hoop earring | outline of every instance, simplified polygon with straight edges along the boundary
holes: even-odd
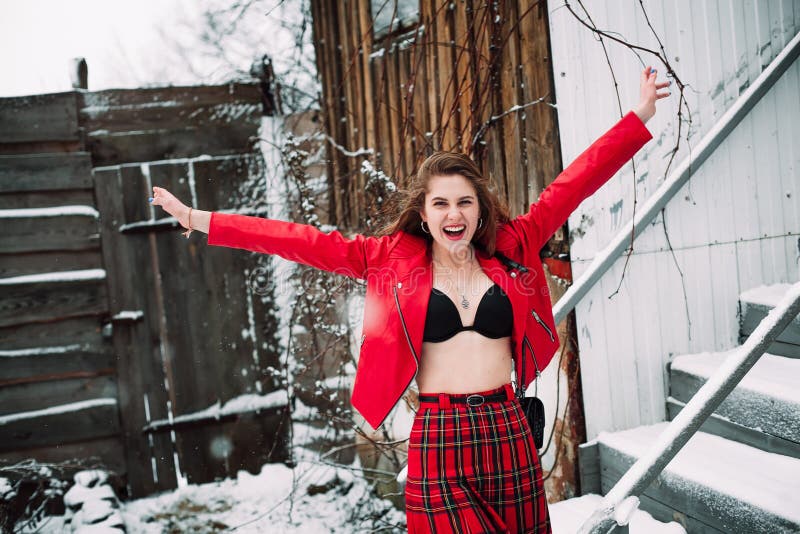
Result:
[[[425,229],[425,225],[424,227],[425,221],[421,221],[420,224],[422,231],[428,234],[430,234],[430,231]]]
[[[482,218],[479,218],[479,222],[477,228],[480,229],[482,225]]]

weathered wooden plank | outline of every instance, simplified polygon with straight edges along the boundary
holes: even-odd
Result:
[[[41,346],[68,346],[72,345],[84,347],[90,351],[101,351],[106,339],[103,334],[103,326],[97,316],[87,316],[70,318],[46,323],[33,323],[4,327],[0,327],[0,344],[3,350],[18,350]]]
[[[764,392],[737,386],[719,406],[715,412],[736,423],[760,429],[764,432],[796,442],[800,444],[800,412],[796,403],[778,396],[773,396]],[[688,402],[706,381],[706,377],[685,372],[673,366],[670,371],[670,395],[679,401]],[[769,407],[768,411],[763,407]]]
[[[354,105],[355,113],[353,120],[358,147],[371,148],[367,144],[367,131],[369,120],[366,111],[371,104],[371,99],[366,90],[367,80],[370,76],[369,70],[364,70],[364,64],[369,62],[368,56],[371,52],[371,48],[372,32],[367,24],[363,29],[360,24],[366,17],[366,11],[369,7],[369,0],[352,0],[353,2],[349,10],[351,28],[350,33],[353,40],[353,56],[350,69],[354,80]],[[357,226],[365,218],[366,210],[365,187],[366,183],[364,174],[357,171],[361,161],[354,161],[354,174],[352,178],[354,189],[352,205],[354,221]]]
[[[600,494],[601,489],[600,478],[601,468],[600,470],[599,444],[595,441],[589,443],[581,444],[578,449],[578,460],[580,476],[580,494],[584,495],[592,493],[596,494]]]
[[[109,470],[119,476],[123,476],[127,473],[123,454],[124,448],[122,441],[118,436],[103,438],[73,443],[59,443],[49,446],[31,448],[0,453],[0,465],[7,464],[13,464],[33,458],[42,463],[69,463],[70,467],[65,470],[66,479],[70,479],[78,470],[96,468]]]
[[[344,139],[344,124],[339,120],[342,113],[342,106],[339,95],[341,85],[340,72],[341,63],[338,48],[338,34],[334,29],[338,25],[336,8],[331,9],[330,2],[315,0],[310,3],[314,14],[313,29],[317,52],[316,57],[318,70],[321,74],[324,106],[325,130],[332,137],[327,143],[327,170],[330,194],[330,204],[329,211],[332,215],[332,223],[338,223],[343,220],[342,209],[338,185],[339,178],[343,173],[346,161],[342,153],[334,147],[334,142],[339,143]]]
[[[139,166],[95,171],[93,178],[101,219],[100,230],[104,245],[102,250],[108,277],[109,304],[111,316],[123,311],[142,311],[142,319],[138,321],[113,321],[113,342],[117,360],[118,376],[125,378],[118,383],[118,399],[129,485],[133,497],[148,495],[155,492],[175,488],[177,484],[172,443],[168,436],[154,436],[151,442],[140,432],[148,421],[168,417],[164,372],[159,345],[152,340],[159,338],[159,312],[148,295],[158,286],[157,274],[153,272],[149,249],[151,238],[148,234],[119,234],[119,225],[151,217],[155,211],[151,205],[146,206],[144,181]],[[141,287],[150,288],[146,296]]]
[[[165,242],[158,250],[159,263],[171,266],[164,275],[163,284],[168,287],[181,287],[193,280],[182,281],[186,272],[202,270],[213,273],[224,273],[219,283],[206,287],[205,293],[192,293],[186,286],[187,299],[165,303],[165,317],[183,317],[187,326],[170,329],[170,341],[174,349],[174,366],[180,377],[173,383],[175,414],[180,415],[204,409],[217,400],[225,402],[244,393],[267,392],[272,385],[263,371],[266,366],[277,364],[277,354],[263,356],[258,336],[241,335],[242,329],[248,326],[255,331],[262,330],[260,325],[252,324],[249,318],[264,316],[253,303],[268,295],[253,295],[248,280],[248,274],[254,267],[256,258],[250,252],[209,247],[202,256],[192,253],[190,249]],[[189,480],[209,481],[222,472],[229,474],[225,456],[217,451],[219,443],[230,443],[233,451],[236,440],[231,441],[233,429],[208,426],[180,433],[178,443]],[[239,184],[248,179],[247,166],[241,165],[231,168],[220,167],[230,162],[201,161],[195,164],[194,175],[196,179],[198,203],[211,209],[237,208],[229,205]],[[284,429],[266,426],[260,431],[283,436]],[[214,321],[208,321],[207,310],[214,310]],[[235,455],[252,453],[236,450]],[[239,325],[234,331],[229,325]],[[262,356],[269,359],[261,364]],[[221,376],[227,377],[224,381],[217,380]]]
[[[402,153],[402,143],[401,139],[402,119],[400,91],[400,84],[398,71],[399,67],[397,47],[393,46],[390,51],[385,57],[385,65],[387,77],[388,116],[384,120],[388,123],[391,140],[391,151],[385,161],[383,169],[390,176],[398,174]]]
[[[528,206],[523,202],[526,198],[526,172],[523,162],[523,153],[521,143],[523,135],[521,116],[523,112],[517,111],[506,114],[521,103],[519,33],[517,5],[516,0],[504,3],[503,23],[500,30],[501,43],[500,70],[500,109],[494,111],[505,114],[500,122],[504,159],[504,172],[508,189],[507,198],[512,217],[526,212]]]
[[[90,92],[82,92],[80,113],[87,119],[94,120],[113,109],[153,106],[167,106],[178,107],[205,106],[228,102],[261,102],[261,91],[258,83],[244,83],[232,82],[224,85],[200,86],[176,86],[149,88],[123,89],[113,89]]]
[[[454,26],[452,2],[446,0],[437,2],[435,6],[436,41],[437,61],[436,67],[438,78],[437,89],[439,93],[439,113],[442,132],[442,149],[451,151],[457,148],[457,136],[459,129],[459,115],[457,111],[458,100],[457,89],[457,75],[455,69],[455,57],[453,44]]]
[[[69,317],[105,314],[108,310],[105,281],[102,277],[98,279],[2,284],[3,297],[0,301],[0,326],[20,325],[25,323],[57,320]]]
[[[36,274],[41,272],[43,268],[49,268],[56,272],[102,268],[102,258],[99,248],[94,250],[70,251],[44,251],[28,253],[7,254],[2,256],[0,263],[0,278]]]
[[[455,67],[455,74],[457,78],[457,90],[459,123],[458,142],[458,150],[462,152],[471,148],[471,140],[474,133],[475,125],[472,107],[475,88],[475,80],[473,76],[473,70],[474,60],[471,56],[474,50],[474,36],[471,35],[473,30],[474,14],[471,8],[463,0],[455,4],[455,16],[454,37],[456,62]]]
[[[800,443],[769,434],[732,421],[724,417],[713,414],[703,424],[700,430],[755,447],[770,452],[800,458]],[[669,420],[673,420],[678,413],[683,409],[685,403],[668,397],[667,405]]]
[[[130,132],[111,135],[96,133],[88,136],[87,145],[93,156],[93,166],[107,166],[125,163],[144,162],[193,157],[201,155],[229,155],[252,151],[257,143],[257,128],[252,124],[233,123],[228,125],[211,128],[187,128],[180,130],[152,130],[141,132]]]
[[[71,141],[37,141],[20,143],[4,144],[0,144],[0,155],[15,156],[20,155],[29,156],[37,154],[69,153],[86,151],[82,139]]]
[[[388,120],[390,112],[388,106],[386,60],[387,50],[383,48],[377,51],[370,60],[370,74],[373,79],[373,98],[375,103],[376,143],[375,149],[376,153],[375,162],[379,168],[383,168],[391,158],[392,151]]]
[[[551,62],[549,56],[548,23],[547,6],[534,0],[520,0],[520,46],[522,106],[544,97],[546,102],[554,102]],[[526,108],[522,115],[524,141],[522,145],[526,162],[527,184],[525,206],[536,200],[541,192],[558,174],[561,167],[556,110],[545,103],[539,103]]]
[[[62,190],[55,192],[46,191],[36,192],[29,192],[10,194],[0,194],[0,209],[23,209],[46,208],[53,208],[61,206],[90,206],[94,204],[94,199],[92,189],[79,189],[77,190]]]
[[[754,526],[780,528],[781,518],[766,513],[757,519],[753,505],[721,495],[715,488],[704,488],[703,497],[699,499],[697,488],[687,486],[671,479],[668,480],[662,475],[646,489],[643,495],[685,514],[687,521],[692,519],[700,528],[691,532],[731,532],[734,524],[741,525],[741,532],[752,532],[761,531]],[[613,450],[601,443],[600,452],[602,471],[602,488],[603,494],[607,493],[629,468],[633,465],[635,458],[619,451]],[[725,497],[730,506],[720,507],[715,504]],[[703,526],[708,526],[716,530],[709,530]]]
[[[400,149],[402,153],[401,163],[399,172],[395,174],[395,180],[399,183],[402,177],[406,177],[413,172],[415,167],[413,153],[413,132],[411,96],[409,92],[410,59],[412,53],[410,49],[413,44],[409,42],[404,42],[397,47],[399,84],[399,103]]]
[[[95,217],[89,214],[71,214],[66,210],[63,215],[47,216],[33,216],[12,214],[1,218],[5,230],[0,236],[0,253],[20,253],[50,250],[91,250],[99,247],[99,236],[97,232],[97,221]]]
[[[365,147],[375,149],[377,140],[375,128],[375,106],[373,96],[373,81],[370,57],[373,51],[373,30],[369,0],[358,0],[358,19],[362,45],[360,57],[361,62],[359,71],[363,79],[363,89],[362,96],[364,107],[361,122],[363,129]]]
[[[494,109],[501,106],[495,102],[499,97],[496,48],[498,44],[496,35],[497,31],[494,12],[489,4],[481,4],[477,6],[473,5],[475,12],[475,48],[477,52],[477,65],[475,72],[477,89],[474,95],[473,107],[477,122],[477,130],[482,133],[472,138],[478,145],[473,147],[473,155],[480,164],[484,174],[493,179],[498,189],[498,194],[505,195],[506,187],[503,172],[502,147],[500,141],[496,136],[496,129],[488,125]]]
[[[768,353],[794,358],[800,358],[800,316],[793,320],[779,336],[775,342],[767,349]],[[772,307],[756,303],[742,301],[741,306],[740,331],[739,341],[742,343],[748,338],[770,311]]]
[[[58,154],[12,155],[0,156],[0,193],[9,193],[43,191],[59,191],[75,189],[92,189],[91,172],[91,161],[90,154],[82,152]]]
[[[111,437],[119,433],[119,416],[115,398],[103,398],[72,405],[54,406],[47,410],[32,412],[22,412],[0,418],[0,452],[5,452],[37,447]]]
[[[668,523],[674,521],[682,525],[687,533],[710,534],[724,534],[723,532],[691,516],[687,516],[684,512],[651,497],[645,494],[639,496],[641,509],[651,514],[657,520]]]
[[[76,345],[55,345],[13,350],[3,348],[0,352],[0,387],[35,382],[41,382],[82,377],[91,377],[107,375],[114,373],[116,364],[114,355],[109,345],[100,351]],[[0,398],[4,395],[0,389]],[[4,410],[0,405],[0,414]]]
[[[173,130],[218,128],[235,123],[241,125],[249,124],[254,128],[258,127],[262,114],[262,101],[234,101],[224,99],[217,102],[204,105],[193,104],[178,106],[168,102],[162,103],[155,103],[146,107],[137,106],[118,108],[111,108],[101,113],[93,113],[84,123],[88,135],[108,135],[129,132],[133,134],[137,132]]]
[[[16,383],[12,380],[4,380],[0,385],[0,416],[29,411],[45,410],[51,407],[100,398],[116,399],[117,391],[113,364],[103,369],[98,367],[104,363],[83,358],[94,368],[90,371],[73,371],[70,378],[70,373],[50,373],[48,369],[41,367],[32,371],[39,375],[26,377],[33,381]],[[82,360],[75,358],[78,363]]]
[[[441,124],[440,87],[441,81],[438,70],[438,55],[440,51],[437,45],[438,33],[437,22],[437,0],[420,0],[420,19],[425,28],[423,45],[426,49],[425,59],[426,83],[425,92],[428,98],[428,130],[431,134],[430,141],[434,150],[440,150],[442,146],[442,131]]]
[[[426,46],[426,40],[424,35],[425,29],[421,29],[413,45],[410,66],[409,84],[412,92],[411,96],[413,109],[412,136],[414,147],[415,168],[434,150],[430,138],[425,134],[431,130],[430,119],[428,92],[427,61],[426,57],[429,52]]]
[[[17,143],[55,141],[79,141],[79,131],[76,92],[66,92],[6,98],[0,98],[0,143]]]

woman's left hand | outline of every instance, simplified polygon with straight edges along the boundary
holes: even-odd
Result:
[[[640,83],[640,103],[634,111],[641,120],[646,123],[656,112],[656,108],[655,104],[657,100],[667,97],[671,94],[669,91],[663,92],[658,92],[658,90],[669,86],[672,81],[657,83],[657,70],[649,66],[642,71]]]

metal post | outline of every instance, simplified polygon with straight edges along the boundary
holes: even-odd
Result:
[[[71,84],[74,89],[88,89],[88,67],[84,58],[79,57],[71,59],[70,72]]]

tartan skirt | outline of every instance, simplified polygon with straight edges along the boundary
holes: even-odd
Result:
[[[497,389],[476,393],[484,395],[506,392],[507,400],[488,401],[478,406],[449,402],[452,395],[438,394],[439,402],[421,402],[413,423],[408,446],[408,473],[405,491],[406,516],[409,534],[434,533],[464,533],[551,534],[551,528],[540,463],[529,425],[509,383]]]

